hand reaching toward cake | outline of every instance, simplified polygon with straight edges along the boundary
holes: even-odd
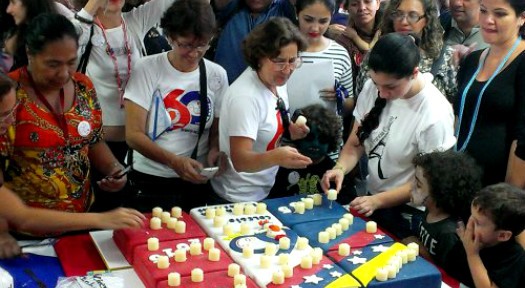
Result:
[[[103,213],[98,214],[100,219],[99,224],[100,222],[99,229],[116,229],[140,227],[144,225],[145,216],[136,210],[127,208],[118,208],[111,211]]]
[[[364,215],[364,216],[368,217],[373,214],[373,212],[379,208],[380,208],[380,204],[377,198],[373,195],[371,196],[364,196],[355,198],[350,204],[350,208],[354,209],[359,213]]]
[[[21,252],[21,250],[15,238],[14,238],[10,235],[8,231],[3,231],[1,232],[0,233],[0,259],[10,258],[19,255]]]

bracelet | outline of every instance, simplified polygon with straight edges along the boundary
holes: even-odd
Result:
[[[338,162],[336,162],[335,166],[331,169],[334,170],[340,170],[344,173],[342,174],[346,174],[346,171],[344,167]]]
[[[79,15],[77,14],[79,13],[75,13],[74,18],[86,24],[93,24],[94,22],[95,21],[86,18]]]

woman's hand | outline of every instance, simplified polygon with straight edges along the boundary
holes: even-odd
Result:
[[[0,232],[0,259],[12,258],[13,257],[21,254],[21,250],[20,247],[17,242],[16,239],[11,236],[8,231],[4,231]]]
[[[89,0],[84,7],[84,10],[90,14],[90,15],[95,16],[99,10],[100,9],[106,9],[104,8],[108,5],[108,1],[110,0]]]
[[[328,101],[336,101],[337,97],[335,89],[332,87],[330,88],[319,90],[319,94],[321,99]]]
[[[291,140],[295,140],[302,139],[306,137],[310,131],[309,127],[306,124],[306,123],[297,124],[292,122],[292,124],[291,122],[288,129],[289,129]]]
[[[331,170],[327,170],[323,176],[323,177],[321,181],[321,186],[323,190],[326,193],[330,188],[330,182],[335,182],[336,187],[335,190],[340,191],[342,187],[342,183],[344,178],[344,172],[340,169],[333,169]]]
[[[355,198],[350,204],[350,207],[355,210],[359,213],[364,215],[364,216],[368,217],[373,214],[373,212],[379,208],[381,206],[379,201],[378,200],[376,195],[372,195],[370,196],[364,196]]]
[[[100,213],[98,221],[101,229],[112,229],[133,228],[144,227],[144,221],[146,218],[143,214],[136,210],[127,208],[118,208],[108,212]]]
[[[127,182],[127,176],[122,174],[124,167],[119,163],[116,160],[113,165],[114,168],[110,171],[109,175],[97,182],[97,183],[102,190],[110,192],[115,192],[119,191],[123,189]]]
[[[228,166],[228,156],[223,152],[213,148],[209,150],[207,162],[210,167],[219,167],[219,171],[213,176],[215,177],[219,176],[222,174],[227,170]]]
[[[200,171],[204,168],[201,163],[189,157],[179,156],[175,155],[169,162],[169,166],[178,174],[181,179],[191,182],[195,184],[201,184],[206,183],[208,179],[204,176],[200,175],[199,171]]]
[[[279,160],[279,166],[290,169],[304,169],[313,162],[309,157],[307,157],[298,152],[298,150],[292,147],[288,146],[283,146],[275,149]]]
[[[343,32],[345,36],[346,36],[353,41],[354,41],[355,38],[358,37],[357,31],[353,28],[351,27],[347,27]]]
[[[326,33],[328,38],[335,39],[338,37],[345,31],[346,27],[346,26],[339,24],[330,24],[328,28]]]
[[[452,65],[455,67],[459,67],[459,65],[462,59],[472,52],[475,48],[476,47],[476,43],[472,43],[472,44],[468,46],[459,44],[455,45],[452,46],[454,50],[452,58]]]

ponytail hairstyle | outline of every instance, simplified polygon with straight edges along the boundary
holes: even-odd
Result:
[[[389,33],[379,39],[372,49],[369,55],[368,62],[369,68],[375,72],[379,72],[387,74],[399,79],[411,76],[418,65],[420,60],[420,54],[418,46],[419,39],[413,35],[406,35],[399,33]],[[357,129],[357,136],[361,145],[363,145],[364,141],[369,137],[372,131],[378,127],[380,116],[387,102],[385,98],[380,98],[379,91],[374,106],[361,122],[361,126]]]

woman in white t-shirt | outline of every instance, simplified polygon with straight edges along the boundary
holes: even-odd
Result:
[[[432,84],[430,75],[420,73],[418,67],[420,56],[419,50],[411,36],[395,33],[390,33],[380,38],[369,54],[370,77],[359,96],[354,115],[356,120],[352,132],[342,150],[338,161],[332,170],[327,171],[323,179],[323,188],[327,190],[331,181],[335,181],[336,189],[340,190],[341,183],[345,174],[354,168],[362,155],[366,153],[368,160],[367,196],[358,197],[349,204],[359,212],[374,219],[384,228],[402,238],[411,233],[409,223],[400,214],[406,212],[417,214],[417,210],[402,204],[409,202],[415,170],[411,160],[418,154],[439,150],[449,150],[455,143],[453,128],[454,118],[451,105],[439,90]],[[397,193],[380,193],[393,190]],[[380,208],[393,207],[388,209]]]
[[[173,47],[171,51],[144,58],[138,61],[125,93],[126,125],[126,139],[133,151],[133,170],[130,179],[140,193],[134,196],[130,205],[142,211],[150,211],[153,207],[158,206],[168,209],[176,205],[187,211],[194,207],[206,204],[206,198],[211,191],[206,178],[201,172],[205,166],[217,166],[220,155],[218,147],[218,120],[222,97],[228,85],[226,71],[218,65],[203,58],[216,29],[215,19],[212,8],[206,0],[178,0],[168,9],[161,20],[161,27]],[[206,102],[200,100],[206,96]]]
[[[224,99],[223,106],[228,108],[221,111],[219,133],[220,148],[229,156],[228,168],[222,176],[215,178],[211,181],[214,190],[220,197],[219,202],[259,201],[267,197],[274,183],[279,166],[290,168],[304,168],[311,163],[311,159],[301,154],[294,148],[280,145],[280,140],[286,130],[292,139],[304,138],[308,132],[307,125],[291,123],[287,112],[288,102],[286,83],[292,73],[301,63],[298,53],[306,48],[306,42],[296,27],[286,18],[274,18],[256,27],[243,42],[242,46],[244,57],[249,66],[229,88]]]

